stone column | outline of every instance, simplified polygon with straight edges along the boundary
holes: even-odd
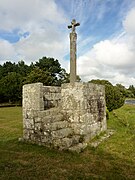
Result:
[[[41,83],[34,83],[32,84],[27,84],[23,86],[23,119],[23,139],[32,141],[31,140],[34,136],[35,116],[38,116],[38,113],[36,112],[43,111],[44,109],[43,92],[43,84]]]
[[[76,46],[77,34],[75,32],[71,32],[73,33],[70,33],[70,83],[73,85],[76,81],[76,70],[77,72],[76,67]]]
[[[74,85],[74,84],[76,81],[76,45],[77,35],[75,31],[75,28],[78,26],[80,26],[80,23],[77,23],[75,19],[73,19],[71,23],[72,24],[68,26],[69,30],[71,27],[72,31],[70,34],[70,84],[73,85]]]
[[[34,83],[32,84],[27,84],[23,86],[23,111],[32,110],[40,110],[38,111],[44,110],[43,94],[43,84],[41,83]]]

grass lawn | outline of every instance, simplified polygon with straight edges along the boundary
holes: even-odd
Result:
[[[0,108],[0,180],[14,180],[18,179],[29,180],[43,180],[47,179],[50,180],[54,179],[59,180],[67,180],[78,179],[76,180],[86,179],[90,180],[92,179],[123,180],[130,179],[135,180],[135,105],[124,105],[123,107],[110,113],[110,118],[108,121],[108,128],[114,129],[117,132],[101,144],[96,148],[89,147],[83,152],[79,154],[68,152],[60,152],[56,150],[51,150],[47,148],[40,146],[25,143],[21,142],[18,142],[18,138],[22,136],[22,111],[21,107]]]

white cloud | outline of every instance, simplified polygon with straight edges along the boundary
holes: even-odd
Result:
[[[118,84],[116,83],[120,84],[119,83],[126,85],[124,86],[129,85],[135,84],[135,78],[133,77],[129,77],[124,74],[118,73],[116,73],[113,79],[113,83]]]
[[[31,33],[27,38],[23,38],[18,42],[15,44],[16,50],[20,56],[21,57],[28,61],[29,60],[30,62],[33,61],[37,60],[42,57],[45,56],[53,57],[58,59],[62,60],[64,55],[67,50],[66,38],[62,35],[61,34],[57,29],[52,31],[53,27],[52,29],[48,30],[47,31],[42,29],[41,31]]]
[[[116,42],[113,40],[104,40],[106,41],[102,41],[94,45],[92,49],[86,54],[82,56],[78,59],[78,68],[79,74],[84,76],[89,74],[91,75],[95,73],[97,76],[98,77],[106,77],[106,78],[111,76],[108,74],[113,74],[112,70],[115,71],[121,72],[123,71],[128,74],[129,70],[129,68],[131,68],[135,66],[135,60],[134,62],[135,56],[135,52],[130,49],[126,43],[122,42]],[[94,68],[94,72],[93,70]]]
[[[6,41],[5,50],[7,46],[7,51],[1,50],[0,55],[0,60],[10,58],[11,60],[14,56],[14,60],[18,60],[23,59],[27,61],[27,63],[34,61],[44,56],[54,57],[60,60],[64,67],[65,67],[67,63],[63,62],[63,57],[67,51],[68,47],[67,47],[69,39],[66,35],[62,30],[63,26],[67,27],[66,26],[67,19],[66,19],[64,14],[62,10],[58,7],[54,0],[30,0],[26,1],[22,0],[12,0],[12,4],[10,0],[0,0],[0,19],[1,25],[0,30],[4,30],[8,32],[12,31],[19,28],[19,34],[23,34],[25,32],[29,32],[29,36],[27,38],[21,37],[19,41],[13,44]],[[1,43],[5,44],[5,40],[1,40]],[[10,52],[10,51],[12,52],[12,57]]]
[[[15,52],[15,50],[12,44],[11,45],[8,41],[4,40],[0,40],[0,58],[4,63],[5,59],[6,56],[6,60],[12,60],[10,59],[14,58]]]
[[[134,8],[130,11],[129,12],[124,21],[123,22],[124,27],[127,33],[132,34],[134,34],[135,36],[135,8]]]
[[[92,49],[91,49],[84,55],[78,58],[78,73],[82,78],[83,80],[87,81],[93,79],[107,79],[111,82],[115,84],[120,83],[126,86],[133,84],[135,84],[135,20],[134,22],[135,16],[135,9],[131,9],[133,10],[129,11],[124,21],[123,20],[124,31],[119,35],[110,40],[108,39],[101,41],[94,45]]]
[[[1,0],[0,3],[0,16],[1,28],[3,28],[5,30],[12,30],[16,28],[27,30],[31,30],[37,26],[41,25],[44,26],[45,22],[45,21],[49,21],[52,23],[63,23],[65,19],[64,15],[63,15],[61,10],[59,9],[58,8],[54,0],[30,0],[26,1],[22,0],[12,0],[12,3],[11,0]]]
[[[23,59],[30,63],[32,61],[34,61],[44,56],[53,57],[59,59],[61,64],[66,68],[68,67],[68,61],[63,61],[64,57],[69,50],[69,38],[65,29],[70,21],[69,20],[67,24],[67,18],[63,11],[58,6],[55,0],[12,0],[12,4],[10,0],[0,0],[0,14],[1,30],[12,31],[19,28],[19,33],[29,32],[29,36],[25,38],[23,37],[16,43],[12,44],[7,41],[0,39],[0,60],[11,59],[18,60]],[[121,83],[124,85],[135,84],[135,25],[135,8],[131,9],[123,21],[123,32],[111,39],[107,39],[99,42],[94,45],[93,48],[83,55],[82,55],[85,51],[83,47],[86,47],[89,42],[93,41],[93,37],[83,38],[81,37],[80,50],[79,54],[82,54],[78,59],[78,74],[86,81],[97,78],[102,79],[107,79],[113,83]],[[78,2],[71,2],[71,12],[68,14],[72,13],[79,22],[81,22],[81,28],[84,22],[87,22],[88,18],[91,17],[90,21],[94,26],[95,20],[100,21],[105,14],[110,10],[101,4],[101,8],[95,1],[91,1],[91,6],[88,5],[89,1],[85,1],[85,4],[82,0]],[[98,14],[93,11],[98,8]],[[86,14],[88,11],[90,14],[88,17]]]
[[[135,57],[135,53],[134,53],[127,48],[126,44],[122,44],[122,45],[118,43],[116,45],[112,43],[112,42],[108,40],[107,42],[105,41],[101,43],[96,44],[93,48],[89,53],[85,54],[85,56],[81,56],[78,60],[78,73],[82,78],[83,80],[88,81],[92,79],[107,79],[114,84],[119,83],[120,83],[126,86],[133,84],[135,84],[135,60],[134,62]]]
[[[115,42],[108,40],[104,40],[106,41],[102,41],[95,45],[94,44],[94,49],[96,58],[99,62],[104,64],[107,65],[115,67],[118,69],[124,68],[125,66],[134,65],[132,64],[133,62],[135,66],[134,58],[135,56],[134,52],[131,51],[126,43],[118,43],[120,42],[114,43]]]

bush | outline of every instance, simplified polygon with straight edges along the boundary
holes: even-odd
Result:
[[[124,105],[125,99],[125,97],[123,93],[121,92],[119,87],[117,86],[113,86],[109,81],[105,80],[101,80],[97,79],[98,80],[92,80],[89,82],[97,84],[105,85],[105,91],[106,105],[109,112],[115,109],[117,109]]]
[[[124,105],[125,99],[125,97],[124,96],[116,86],[106,85],[105,86],[105,91],[106,101],[106,105],[108,110],[111,111],[115,109],[117,109]]]

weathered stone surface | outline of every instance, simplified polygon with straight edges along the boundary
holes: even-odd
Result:
[[[97,135],[101,132],[106,131],[107,127],[106,122],[106,114],[105,93],[104,86],[90,83],[76,83],[76,45],[77,35],[75,31],[75,27],[80,25],[78,22],[77,24],[74,18],[68,28],[72,28],[72,32],[70,34],[70,84],[63,84],[62,87],[45,86],[41,83],[28,84],[23,86],[23,138],[24,140],[51,147],[55,147],[61,149],[68,149],[72,151],[80,152],[86,147],[89,140]]]
[[[48,86],[44,86],[46,87],[43,87],[43,93],[44,105],[44,109],[49,109],[55,107],[55,108],[59,106],[61,101],[61,87]]]
[[[74,87],[70,84],[65,84],[61,87],[51,87],[43,86],[42,83],[34,83],[36,84],[25,85],[23,88],[23,125],[24,129],[23,134],[23,139],[27,141],[33,142],[37,144],[46,146],[51,147],[55,147],[61,149],[67,149],[78,152],[82,151],[86,147],[88,142],[94,137],[107,129],[106,121],[105,94],[104,87],[102,86],[89,83],[74,83]]]
[[[24,127],[23,132],[23,139],[26,140],[30,140],[30,137],[33,133],[34,135],[34,130],[26,129]]]
[[[90,142],[90,146],[94,147],[95,148],[104,141],[115,133],[115,131],[113,130],[107,130],[105,134],[104,135],[99,137],[98,140],[97,140]]]
[[[43,100],[43,84],[41,83],[35,83],[33,84],[27,84],[23,86],[23,110],[42,110],[44,109]]]
[[[53,141],[54,147],[59,148],[61,150],[67,149],[67,148],[71,147],[73,141],[72,138],[69,138],[65,137],[67,138],[57,139],[56,139]]]
[[[73,86],[76,81],[76,46],[77,34],[75,32],[75,27],[80,25],[78,22],[77,24],[75,19],[73,19],[70,26],[68,26],[68,28],[72,28],[72,32],[70,34],[70,82]]]
[[[76,81],[76,46],[77,34],[75,33],[70,33],[70,83],[73,85]]]
[[[24,128],[27,129],[34,129],[34,122],[33,118],[29,118],[31,119],[26,119],[24,123]]]
[[[62,99],[61,101],[63,110],[65,110],[67,114],[67,116],[75,133],[75,134],[79,134],[84,135],[91,134],[90,137],[94,137],[98,132],[106,130],[106,120],[105,101],[105,93],[104,86],[100,85],[97,85],[89,83],[75,83],[73,87],[71,84],[66,84],[62,85],[62,89],[61,93],[62,95]]]
[[[84,150],[87,146],[87,143],[80,143],[76,145],[69,148],[70,151],[74,151],[78,153],[79,153]]]
[[[71,137],[73,133],[73,130],[70,128],[63,128],[65,129],[61,129],[56,131],[52,131],[51,134],[54,139],[58,139],[66,137]]]
[[[61,122],[55,122],[50,125],[50,129],[53,131],[55,131],[61,129],[67,128],[69,125],[70,124],[66,121],[61,121],[63,122],[59,121]]]

